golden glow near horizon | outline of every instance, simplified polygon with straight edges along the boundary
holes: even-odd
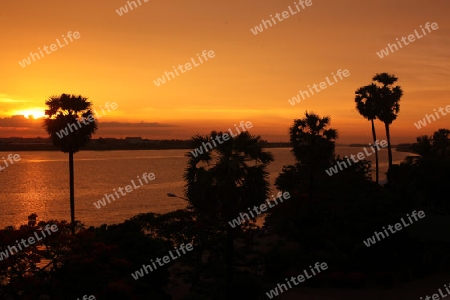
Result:
[[[26,117],[24,118],[30,119],[30,116],[35,119],[37,119],[45,116],[45,108],[40,109],[36,108],[33,108],[31,109],[16,111],[12,114],[15,115],[22,115]]]
[[[143,132],[129,128],[108,131],[100,125],[95,137],[136,135],[148,138],[188,138],[194,134],[226,129],[243,120],[251,121],[254,125],[250,133],[271,141],[288,140],[288,129],[294,118],[302,118],[305,111],[331,116],[331,127],[339,130],[339,142],[371,142],[370,123],[355,110],[354,93],[357,88],[369,84],[376,73],[386,72],[396,75],[404,94],[400,103],[400,113],[391,127],[392,143],[414,141],[417,136],[431,133],[439,128],[448,127],[450,116],[444,116],[419,130],[413,125],[426,114],[448,105],[450,66],[448,57],[450,24],[447,14],[450,9],[450,1],[370,0],[365,1],[347,0],[312,0],[303,8],[292,0],[260,1],[193,2],[156,0],[125,10],[128,1],[91,2],[87,1],[63,3],[56,0],[48,0],[45,7],[35,1],[25,0],[20,2],[9,1],[1,5],[0,32],[8,47],[1,47],[0,118],[18,114],[38,116],[37,108],[41,108],[50,96],[65,93],[87,96],[95,109],[108,102],[116,102],[119,109],[106,113],[101,122],[159,123],[172,126],[164,129]],[[350,76],[324,88],[313,88],[340,69],[349,71]],[[287,100],[312,87],[315,94],[292,106]],[[206,61],[202,54],[205,49],[214,51],[214,58]],[[384,125],[376,120],[379,138],[384,138]],[[2,128],[3,136],[17,135],[17,130]],[[47,136],[41,128],[41,133],[22,130],[23,134]],[[158,86],[153,82],[165,77],[165,83]],[[262,29],[254,35],[256,26]],[[24,59],[30,62],[24,68]]]

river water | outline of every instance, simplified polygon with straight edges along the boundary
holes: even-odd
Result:
[[[183,173],[187,165],[186,150],[137,150],[135,151],[82,151],[74,155],[75,193],[75,217],[87,226],[119,223],[137,214],[146,212],[165,213],[186,207],[186,201],[180,198],[168,197],[166,193],[172,193],[183,197],[184,184]],[[20,155],[21,159],[0,172],[0,228],[10,225],[17,226],[27,223],[27,216],[35,212],[40,220],[70,220],[69,189],[68,155],[61,152],[28,151],[13,153]],[[294,160],[289,148],[266,149],[273,153],[275,160],[268,168],[272,185],[284,165],[293,164]],[[103,198],[105,193],[112,194],[120,188],[131,184],[131,180],[135,181],[136,185],[140,187],[129,192],[98,210],[93,203]],[[380,154],[380,179],[384,179],[387,168],[387,151],[383,148]],[[336,153],[342,155],[356,154],[363,149],[356,147],[336,146]],[[143,173],[155,173],[155,179],[140,186],[137,176],[141,178]],[[394,152],[394,163],[400,162],[408,153]],[[8,156],[9,152],[0,152],[0,158]],[[273,193],[277,194],[274,186]],[[4,163],[0,160],[3,168]]]

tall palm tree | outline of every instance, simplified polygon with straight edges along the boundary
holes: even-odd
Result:
[[[400,99],[403,94],[403,92],[400,86],[393,86],[393,84],[399,79],[393,75],[386,73],[380,73],[375,75],[372,79],[376,84],[381,85],[378,87],[379,97],[377,107],[378,107],[377,118],[385,124],[386,137],[388,144],[388,150],[389,168],[393,167],[392,166],[392,154],[390,134],[390,124],[396,119],[399,112],[400,104],[399,106]]]
[[[338,137],[338,133],[337,130],[331,128],[327,129],[326,128],[330,123],[330,117],[326,116],[322,118],[313,113],[305,112],[305,118],[301,119],[295,119],[293,125],[289,128],[290,136],[290,140],[293,148],[291,151],[294,155],[298,163],[302,166],[306,166],[309,174],[309,197],[311,201],[312,199],[314,183],[314,174],[317,172],[323,172],[324,169],[329,166],[333,158],[334,160],[335,141]]]
[[[74,180],[73,155],[89,142],[93,133],[97,130],[97,125],[91,110],[91,104],[85,97],[73,95],[63,94],[60,96],[52,96],[44,103],[49,107],[45,112],[47,117],[44,121],[44,126],[47,132],[50,136],[54,145],[60,148],[61,151],[69,154],[70,193],[71,226],[73,234],[75,231],[75,216],[74,193]]]
[[[376,85],[372,83],[372,84],[362,87],[355,91],[355,96],[356,108],[361,115],[365,118],[371,121],[373,141],[374,145],[375,145],[377,139],[374,121],[376,118],[378,113],[377,109],[378,100],[377,98],[378,94]],[[376,173],[376,183],[379,184],[379,163],[378,150],[375,146]]]
[[[194,148],[213,148],[195,156],[192,152],[187,152],[188,166],[184,174],[186,185],[185,195],[197,216],[197,220],[216,229],[217,233],[226,232],[227,290],[227,299],[231,299],[231,287],[233,280],[233,234],[239,227],[233,228],[227,223],[238,217],[240,213],[248,213],[247,208],[261,205],[267,198],[270,190],[268,177],[267,166],[273,159],[272,153],[263,151],[259,135],[255,138],[245,131],[234,137],[228,135],[229,139],[215,142],[217,146],[213,146],[212,140],[216,141],[218,137],[225,136],[222,132],[217,133],[213,131],[209,136],[194,136],[192,140]],[[207,147],[208,142],[212,147]]]

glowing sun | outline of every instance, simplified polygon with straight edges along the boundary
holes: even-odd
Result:
[[[45,110],[43,109],[30,109],[26,110],[22,110],[17,112],[16,114],[21,115],[23,115],[28,119],[32,118],[37,119],[45,116]]]

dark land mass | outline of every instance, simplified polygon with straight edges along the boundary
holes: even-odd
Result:
[[[166,140],[157,140],[143,139],[139,137],[128,137],[124,139],[106,138],[93,139],[82,149],[87,150],[159,150],[182,149],[192,149],[192,140],[180,140],[176,139]],[[60,151],[57,147],[53,146],[50,138],[28,138],[13,137],[9,138],[0,138],[0,151]],[[268,148],[287,148],[291,147],[290,142],[270,142],[262,140],[263,147]],[[396,151],[403,152],[411,152],[411,148],[412,144],[400,144],[398,145],[393,145]],[[368,144],[350,144],[349,147],[368,147]]]
[[[413,144],[409,143],[402,143],[404,144],[392,145],[392,146],[396,151],[401,152],[413,152],[412,149]],[[369,145],[367,144],[363,144],[356,143],[348,145],[351,147],[369,147]]]
[[[178,140],[174,139],[170,140],[155,140],[143,139],[139,137],[128,137],[124,139],[106,138],[93,139],[82,149],[87,150],[158,150],[181,149],[191,149],[193,148],[191,140]],[[0,138],[0,151],[59,151],[61,150],[53,145],[50,138]],[[287,148],[292,146],[289,142],[271,142],[263,141],[263,147],[268,148]]]

